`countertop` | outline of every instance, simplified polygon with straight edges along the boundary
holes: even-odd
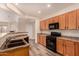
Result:
[[[61,38],[61,37],[65,39],[65,40],[69,40],[79,42],[79,37],[67,36],[63,36],[63,35],[59,37],[56,38]],[[43,33],[38,33],[38,35],[42,35],[40,34],[45,35],[49,35],[51,34]]]
[[[49,35],[51,34],[43,33],[38,33],[38,35],[42,34],[45,35]]]
[[[58,38],[62,38],[66,40],[74,41],[75,42],[79,42],[79,37],[75,37],[67,36],[62,36],[60,37],[56,37]]]

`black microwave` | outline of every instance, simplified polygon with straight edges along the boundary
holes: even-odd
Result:
[[[59,29],[59,23],[57,22],[58,23],[53,23],[49,24],[49,30],[55,29]]]

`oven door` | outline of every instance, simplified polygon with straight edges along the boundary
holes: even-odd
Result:
[[[56,38],[51,36],[47,36],[46,39],[46,48],[47,48],[55,52],[56,52]]]

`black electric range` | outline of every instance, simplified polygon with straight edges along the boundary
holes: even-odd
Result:
[[[56,38],[62,35],[61,34],[60,32],[51,32],[51,34],[46,36],[46,48],[47,48],[55,52],[56,52],[56,41],[57,39]]]

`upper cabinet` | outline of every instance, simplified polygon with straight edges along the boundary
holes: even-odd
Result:
[[[40,24],[40,28],[43,30],[48,30],[49,28],[48,29],[49,25],[49,24],[58,22],[59,24],[59,29],[68,30],[70,30],[79,29],[79,9],[77,10],[76,10],[69,12],[63,14],[58,16],[52,17],[46,20],[41,21]]]
[[[72,12],[67,13],[66,18],[66,22],[68,23],[65,23],[69,25],[67,25],[67,29],[76,29],[76,10],[74,11],[70,11]]]
[[[59,29],[66,29],[66,23],[65,14],[61,15],[59,17]]]
[[[59,16],[56,16],[52,18],[54,23],[59,22]]]
[[[49,20],[42,20],[44,21],[40,21],[40,30],[44,31],[42,30],[48,30]]]
[[[77,11],[77,29],[79,29],[79,8]]]
[[[70,29],[76,29],[77,25],[76,23],[77,19],[76,20],[77,15],[76,14],[76,10],[74,11],[72,11],[59,16],[59,29],[67,29],[65,30]]]
[[[43,29],[48,30],[48,28],[49,20],[45,20],[45,28]]]
[[[45,30],[46,25],[45,20],[41,21],[40,22],[40,30]]]

